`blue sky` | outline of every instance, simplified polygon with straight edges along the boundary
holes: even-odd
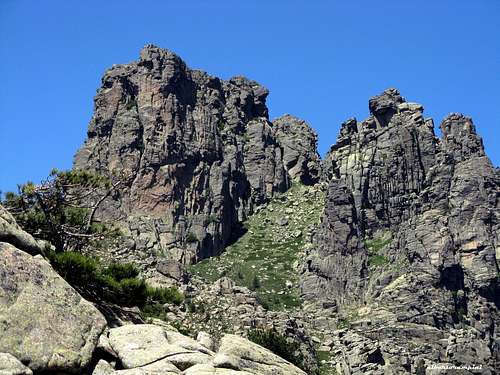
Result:
[[[494,164],[500,165],[499,129],[500,114],[500,0],[382,1],[361,0],[355,1],[268,1],[146,1],[109,0],[105,1],[42,1],[0,0],[0,9],[0,191],[15,190],[16,184],[30,180],[38,182],[54,167],[70,168],[74,153],[84,140],[96,90],[103,72],[113,64],[129,62],[136,59],[143,44],[150,43],[173,50],[191,66],[224,78],[242,74],[270,88],[268,103],[272,119],[286,112],[305,118],[320,135],[319,149],[322,154],[335,142],[340,123],[353,115],[361,120],[368,115],[368,99],[388,87],[397,87],[407,99],[424,104],[426,116],[434,118],[436,125],[450,112],[461,112],[472,116]]]

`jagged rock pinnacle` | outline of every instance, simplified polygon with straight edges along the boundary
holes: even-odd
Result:
[[[389,359],[391,353],[409,350],[413,356],[407,363],[399,357],[391,369],[416,369],[424,363],[433,363],[433,353],[441,353],[438,361],[464,364],[468,362],[481,363],[485,368],[494,369],[498,348],[488,340],[498,337],[500,294],[498,275],[498,258],[500,213],[499,208],[500,183],[497,172],[485,155],[481,138],[477,134],[471,119],[459,114],[450,114],[441,124],[442,140],[435,137],[432,120],[422,118],[423,106],[406,102],[394,88],[370,99],[369,105],[372,116],[361,123],[352,118],[343,124],[338,138],[323,162],[323,180],[328,183],[326,207],[308,258],[304,262],[302,284],[303,296],[313,301],[323,300],[325,304],[338,305],[345,314],[361,314],[360,321],[369,319],[369,326],[349,334],[345,339],[361,343],[351,353],[367,350],[381,350],[381,357]],[[391,337],[379,336],[377,341],[365,331],[375,332],[392,331]],[[444,350],[436,336],[453,338]],[[401,337],[410,337],[414,350]],[[352,366],[356,363],[349,354],[346,361]],[[479,354],[470,352],[471,347],[481,348]]]

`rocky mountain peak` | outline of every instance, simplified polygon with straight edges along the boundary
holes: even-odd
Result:
[[[92,170],[114,178],[116,170],[127,180],[120,192],[104,205],[98,215],[102,218],[119,222],[124,232],[130,237],[129,248],[120,251],[146,267],[154,267],[159,255],[185,263],[195,262],[202,258],[220,253],[248,215],[274,195],[287,189],[292,179],[299,175],[314,182],[319,176],[319,158],[316,151],[317,136],[308,126],[302,124],[294,130],[295,138],[286,140],[277,133],[280,126],[275,126],[269,121],[266,101],[268,90],[253,80],[238,76],[225,81],[198,70],[191,70],[175,53],[148,44],[142,50],[138,61],[127,64],[114,66],[106,72],[95,100],[95,110],[88,129],[88,138],[75,157],[74,168]],[[284,151],[290,159],[285,167]],[[307,135],[304,140],[300,135],[302,131]]]
[[[286,114],[270,122],[266,101],[269,91],[257,82],[240,76],[225,80],[189,68],[176,53],[146,44],[137,61],[112,67],[104,73],[85,143],[75,156],[74,167],[107,176],[117,190],[105,195],[98,210],[92,213],[87,225],[113,222],[123,235],[108,248],[82,245],[83,251],[99,256],[106,268],[80,254],[66,254],[78,260],[58,265],[74,272],[72,262],[85,264],[97,284],[77,284],[78,292],[57,275],[42,255],[49,251],[49,243],[40,243],[17,226],[13,216],[0,205],[0,270],[0,327],[0,368],[20,374],[93,371],[93,375],[144,372],[182,374],[220,373],[271,374],[306,374],[301,370],[256,344],[230,333],[247,334],[275,349],[311,374],[336,372],[344,375],[422,373],[432,364],[480,365],[485,374],[493,374],[499,362],[500,288],[500,172],[490,162],[471,118],[453,112],[440,123],[441,139],[435,135],[433,119],[424,118],[422,105],[408,101],[393,87],[368,100],[370,116],[362,122],[352,117],[342,124],[337,140],[322,162],[317,151],[318,135],[305,120]],[[136,283],[145,289],[137,308],[121,309],[119,299],[97,301],[99,311],[77,293],[93,297],[98,287],[113,294],[134,290]],[[183,335],[165,321],[142,318],[139,311],[201,331],[196,340]],[[151,285],[180,287],[187,298],[174,289],[154,289]],[[110,271],[141,276],[113,278]]]
[[[390,328],[395,337],[411,337],[412,344],[418,348],[408,368],[417,369],[419,360],[428,361],[435,353],[444,353],[439,343],[428,337],[452,337],[460,327],[463,339],[449,347],[438,361],[478,361],[470,356],[468,347],[479,344],[484,350],[481,361],[494,367],[493,353],[498,351],[496,344],[489,344],[478,337],[499,336],[490,330],[499,324],[498,248],[500,187],[498,173],[484,153],[483,145],[471,119],[461,114],[450,114],[441,124],[442,139],[436,137],[432,120],[423,118],[421,105],[404,101],[396,89],[390,89],[370,100],[369,105],[372,116],[361,122],[351,118],[343,124],[336,144],[332,146],[323,163],[323,178],[328,184],[325,210],[303,269],[302,288],[304,297],[312,301],[320,299],[331,305],[333,299],[346,318],[369,319],[369,325],[360,327],[358,332],[381,349],[384,358],[389,358],[395,344],[387,336],[375,340],[367,331],[374,333]],[[407,348],[407,342],[398,342],[397,346]]]

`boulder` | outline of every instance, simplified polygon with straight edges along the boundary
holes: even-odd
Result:
[[[156,266],[156,270],[161,274],[176,281],[180,281],[184,282],[187,278],[187,274],[182,264],[176,261],[172,260],[164,259],[165,260],[160,260]]]
[[[208,349],[210,350],[214,350],[215,348],[215,343],[213,337],[209,334],[205,332],[201,331],[199,331],[196,340],[202,345]]]
[[[34,257],[7,243],[0,243],[0,323],[0,352],[10,353],[34,371],[59,371],[80,373],[89,363],[98,339],[106,324],[104,317],[92,304],[85,300],[63,279],[53,270],[48,262],[40,257]]]
[[[170,362],[166,358],[145,366],[131,369],[116,370],[107,362],[101,359],[93,370],[92,375],[176,375],[181,374],[181,371]]]
[[[223,354],[228,360],[218,362],[219,366],[224,367],[228,366],[242,370],[253,374],[264,375],[305,375],[306,373],[292,364],[266,349],[240,336],[227,334],[222,337],[219,349],[217,353],[218,359]]]
[[[142,367],[156,362],[163,359],[167,360],[178,368],[183,370],[195,364],[210,362],[213,353],[195,340],[174,331],[166,331],[163,327],[150,324],[142,324],[138,325],[128,325],[110,329],[109,334],[109,342],[113,350],[118,356],[124,368],[133,368]]]
[[[183,375],[250,375],[254,373],[224,368],[217,368],[210,364],[203,364],[201,365],[196,365],[184,371]]]
[[[24,365],[16,358],[12,355],[8,353],[0,353],[0,375],[32,375],[33,373],[29,368]]]
[[[108,339],[113,352],[117,354],[119,361],[119,366],[126,368],[122,370],[116,370],[108,362],[101,360],[94,370],[93,375],[119,374],[129,375],[152,374],[172,374],[176,373],[193,374],[245,375],[249,374],[262,375],[305,375],[303,371],[264,348],[239,336],[233,335],[226,335],[222,338],[219,350],[215,353],[191,338],[174,331],[169,331],[162,327],[150,324],[129,325],[110,329]]]

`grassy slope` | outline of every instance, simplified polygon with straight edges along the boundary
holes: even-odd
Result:
[[[244,223],[247,231],[237,242],[227,248],[221,256],[205,260],[191,267],[189,271],[205,280],[212,282],[223,276],[227,276],[234,280],[237,284],[255,290],[262,304],[272,310],[280,310],[301,306],[298,290],[298,269],[303,249],[307,245],[308,235],[312,228],[319,220],[324,204],[324,193],[316,187],[309,187],[296,183],[287,192],[274,198],[267,206],[253,215]]]

